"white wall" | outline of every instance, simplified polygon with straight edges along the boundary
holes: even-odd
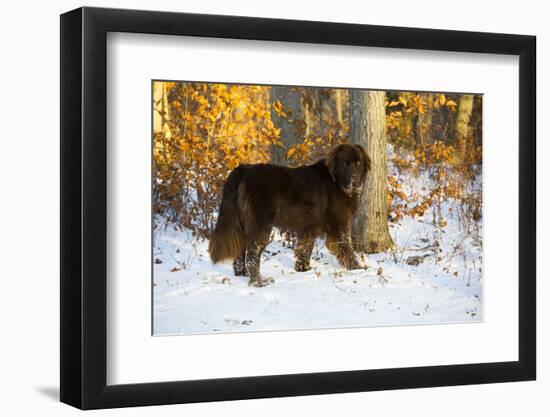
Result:
[[[0,348],[0,407],[3,415],[21,415],[36,412],[62,416],[77,414],[76,410],[57,402],[58,389],[59,221],[59,14],[82,5],[76,1],[63,0],[52,4],[48,2],[4,2],[0,26],[2,86],[0,100],[1,133],[3,150],[0,154],[2,202],[0,206],[1,284],[0,312],[2,332]],[[550,366],[545,354],[549,349],[549,328],[550,308],[541,301],[550,295],[550,288],[545,278],[550,269],[543,258],[550,248],[550,221],[539,214],[539,325],[539,378],[536,382],[292,398],[103,411],[94,415],[192,415],[196,416],[233,415],[270,415],[307,413],[317,415],[403,415],[412,416],[519,415],[543,416],[548,413],[547,393],[550,389]],[[548,68],[550,32],[542,2],[528,0],[490,4],[467,0],[451,5],[440,0],[426,2],[399,0],[372,3],[349,0],[303,3],[293,0],[265,2],[254,0],[206,0],[191,2],[161,0],[151,1],[88,1],[86,5],[207,13],[244,15],[420,27],[533,34],[538,36],[538,116],[541,120],[549,106],[539,98],[550,97],[549,83],[539,76]],[[550,130],[539,121],[539,213],[550,210],[549,192],[543,193],[544,183],[549,180],[550,167],[541,168],[542,155],[548,151],[549,145],[541,140]]]

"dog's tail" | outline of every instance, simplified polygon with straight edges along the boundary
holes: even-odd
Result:
[[[242,226],[239,217],[239,211],[237,199],[238,188],[242,180],[242,167],[239,167],[231,173],[224,184],[221,204],[219,214],[215,228],[210,237],[208,250],[213,263],[217,263],[224,260],[237,258],[245,249],[245,239]]]

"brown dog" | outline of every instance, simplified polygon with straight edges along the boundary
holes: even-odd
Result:
[[[260,275],[260,256],[268,242],[272,228],[277,226],[280,230],[293,232],[298,239],[295,249],[295,271],[306,271],[310,269],[310,260],[315,238],[325,236],[327,246],[346,269],[357,269],[359,265],[351,244],[350,225],[358,206],[358,197],[370,166],[370,159],[362,147],[355,144],[341,144],[332,149],[327,157],[312,165],[295,168],[290,168],[268,164],[241,165],[231,172],[224,185],[221,205],[215,229],[210,238],[209,249],[211,260],[215,263],[227,259],[234,260],[234,275],[250,275],[249,285],[262,286],[272,283],[273,279],[262,279]]]

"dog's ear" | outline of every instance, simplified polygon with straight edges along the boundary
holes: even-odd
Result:
[[[337,160],[336,156],[337,154],[341,149],[342,145],[338,145],[331,148],[324,160],[325,164],[326,165],[329,172],[333,179],[337,180],[338,172]]]
[[[366,151],[364,147],[358,144],[354,144],[354,145],[360,152],[361,153],[364,164],[365,169],[366,167],[366,172],[370,171],[371,167],[371,160]]]

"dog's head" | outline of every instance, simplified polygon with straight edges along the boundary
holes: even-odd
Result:
[[[350,195],[360,192],[365,181],[367,173],[370,169],[371,160],[362,146],[355,144],[341,144],[331,149],[325,159],[325,163],[332,177],[336,183],[346,194]]]

